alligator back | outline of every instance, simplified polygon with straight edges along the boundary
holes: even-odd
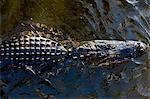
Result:
[[[36,64],[40,62],[41,63],[47,61],[51,61],[55,62],[56,61],[60,61],[65,58],[66,54],[67,56],[67,51],[62,45],[55,41],[50,39],[34,35],[34,36],[27,35],[24,31],[17,36],[16,35],[10,38],[10,39],[3,42],[2,42],[0,50],[1,54],[1,60],[4,61],[4,60],[8,62],[22,63],[27,64]]]

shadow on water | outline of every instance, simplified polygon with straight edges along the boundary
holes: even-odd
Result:
[[[32,21],[45,24],[56,28],[61,31],[74,40],[80,41],[97,39],[101,39],[134,40],[139,40],[144,42],[150,44],[150,19],[149,13],[150,11],[149,6],[150,4],[148,0],[140,0],[137,2],[135,2],[139,0],[73,0],[75,1],[67,0],[4,0],[0,0],[0,6],[2,10],[0,17],[1,21],[0,37],[2,41],[2,39],[9,38],[11,34],[13,34],[14,28],[20,23],[24,21],[30,21],[32,18]],[[136,97],[141,98],[145,98],[150,97],[150,78],[150,71],[149,64],[148,55],[144,55],[144,56],[138,59],[121,64],[119,64],[113,68],[90,68],[89,64],[85,62],[79,61],[74,61],[70,64],[71,63],[63,63],[65,68],[58,69],[63,64],[57,64],[57,68],[53,70],[58,74],[53,74],[53,71],[45,71],[40,75],[34,74],[31,70],[27,69],[22,69],[13,65],[1,64],[0,70],[1,78],[0,82],[1,92],[1,97],[18,98],[29,98],[34,97],[49,98],[56,97],[60,98],[65,97],[97,98],[134,98]],[[55,67],[55,63],[53,66]],[[58,72],[54,70],[58,70]]]

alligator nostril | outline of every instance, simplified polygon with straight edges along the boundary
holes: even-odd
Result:
[[[137,55],[139,56],[143,55],[146,51],[147,49],[147,45],[146,44],[142,42],[138,42],[137,44],[138,46],[137,50],[138,48]]]
[[[147,49],[147,45],[146,44],[142,42],[138,42],[137,45],[139,46],[140,50],[141,51],[145,51]]]

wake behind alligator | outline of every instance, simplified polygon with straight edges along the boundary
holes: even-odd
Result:
[[[27,66],[40,66],[43,64],[49,66],[54,66],[53,64],[65,63],[66,61],[71,60],[76,60],[85,61],[90,64],[93,64],[93,67],[105,66],[109,67],[111,64],[115,64],[122,63],[122,62],[142,56],[146,51],[147,47],[146,46],[143,42],[137,41],[127,41],[107,40],[98,40],[79,42],[76,45],[74,41],[67,40],[66,41],[62,34],[57,33],[51,28],[52,29],[47,28],[47,26],[34,23],[30,22],[24,22],[26,23],[22,23],[19,27],[19,33],[14,34],[13,36],[6,40],[2,41],[1,48],[0,46],[1,58],[1,64],[7,64],[22,66],[27,68]]]

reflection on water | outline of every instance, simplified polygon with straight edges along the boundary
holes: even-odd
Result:
[[[8,37],[15,26],[20,22],[32,19],[33,21],[46,24],[57,28],[65,33],[74,40],[83,41],[83,40],[102,39],[114,39],[125,40],[129,39],[134,40],[139,40],[144,42],[148,44],[150,43],[150,17],[149,0],[90,0],[92,1],[84,0],[73,0],[75,1],[67,0],[36,0],[24,0],[20,1],[8,0],[2,0],[0,6],[3,7],[1,16],[2,28],[1,33],[3,37]],[[110,97],[119,98],[119,97],[126,98],[133,98],[137,97],[142,98],[150,97],[150,78],[150,72],[148,56],[144,55],[143,57],[116,66],[115,68],[92,68],[85,62],[75,61],[71,64],[66,62],[63,69],[57,74],[59,75],[53,76],[50,71],[46,71],[41,75],[37,75],[33,73],[31,69],[21,69],[12,65],[7,66],[1,66],[1,79],[0,84],[2,97],[11,97],[24,98],[39,97],[43,98],[54,97],[63,97],[100,98],[106,98]]]

